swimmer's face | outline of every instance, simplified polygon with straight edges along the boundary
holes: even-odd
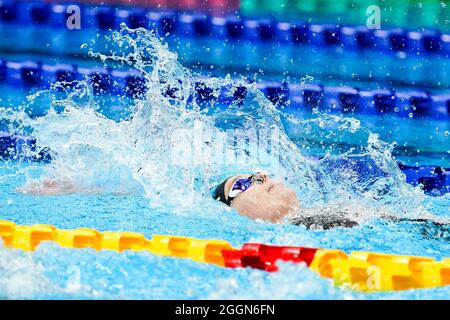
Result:
[[[262,219],[276,222],[291,212],[296,211],[300,205],[295,192],[280,182],[275,182],[264,172],[260,172],[260,179],[254,183],[246,190],[237,194],[231,203],[231,207],[235,208],[242,215],[255,219]],[[230,177],[226,182],[224,187],[225,195],[228,195],[233,184],[238,179],[251,177],[248,173]]]

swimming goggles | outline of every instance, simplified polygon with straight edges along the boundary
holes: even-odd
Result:
[[[251,187],[254,183],[262,184],[265,180],[264,176],[259,173],[256,173],[247,178],[241,178],[236,180],[231,187],[228,197],[229,201],[233,198],[234,198],[240,193],[245,191]]]

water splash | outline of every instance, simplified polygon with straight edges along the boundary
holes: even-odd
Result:
[[[16,250],[4,249],[0,238],[0,272],[2,276],[0,278],[0,299],[23,299],[30,298],[35,295],[44,292],[53,288],[53,286],[49,280],[45,275],[45,270],[40,264],[35,262],[32,256],[24,254],[23,252]]]
[[[143,29],[129,29],[123,24],[119,31],[113,33],[109,40],[118,50],[108,55],[90,52],[91,57],[99,58],[104,64],[116,63],[137,69],[145,77],[146,93],[134,99],[130,107],[130,116],[121,121],[114,121],[101,114],[99,106],[102,97],[95,94],[103,89],[91,86],[88,80],[69,83],[57,83],[49,90],[39,92],[29,97],[19,112],[4,114],[11,124],[10,130],[33,133],[41,147],[49,147],[54,154],[54,161],[46,167],[43,177],[29,180],[21,191],[38,193],[49,189],[58,192],[107,192],[118,193],[143,192],[152,206],[170,208],[202,208],[204,201],[198,201],[200,195],[207,195],[211,186],[230,174],[251,171],[261,167],[284,179],[297,190],[304,209],[294,215],[306,215],[333,210],[342,215],[352,215],[359,221],[382,215],[415,216],[425,213],[422,192],[406,184],[402,175],[391,155],[394,145],[385,143],[354,119],[315,112],[310,119],[299,119],[280,112],[255,86],[242,79],[232,81],[230,77],[206,79],[206,84],[215,98],[223,94],[222,89],[228,87],[231,96],[245,88],[246,96],[224,108],[212,102],[206,109],[196,101],[196,75],[180,64],[176,53],[172,52],[150,31]],[[51,108],[45,116],[30,119],[25,110],[34,104],[48,104]],[[248,147],[252,141],[262,142],[269,139],[277,143],[257,147],[256,153],[249,152]],[[297,139],[290,139],[286,133],[286,127],[293,127],[298,131]],[[305,155],[312,150],[318,151],[322,158],[313,160]],[[347,145],[349,140],[360,140],[359,146]],[[230,157],[235,160],[240,156],[241,161],[230,161]]]

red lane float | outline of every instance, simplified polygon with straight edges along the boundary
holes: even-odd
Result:
[[[222,251],[225,262],[225,266],[233,268],[244,267],[251,267],[271,272],[279,270],[276,263],[279,260],[297,263],[305,263],[308,267],[314,258],[315,252],[318,250],[315,248],[311,248],[295,246],[277,246],[252,243],[245,243],[240,250],[226,250]]]

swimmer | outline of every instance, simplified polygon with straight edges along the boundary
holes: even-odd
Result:
[[[253,174],[241,174],[229,177],[216,187],[212,194],[214,198],[237,210],[238,213],[253,219],[258,219],[267,220],[273,222],[279,222],[286,216],[296,211],[301,207],[295,191],[281,183],[273,181],[265,172],[260,172]]]
[[[304,225],[308,227],[318,227],[323,229],[327,229],[335,227],[352,227],[359,224],[341,215],[333,214],[321,214],[307,217],[303,216],[299,217],[295,214],[300,210],[300,203],[294,190],[284,185],[283,183],[273,181],[266,172],[259,172],[254,174],[241,174],[232,176],[227,178],[214,189],[213,194],[213,198],[235,209],[239,214],[254,219],[260,219],[276,223],[281,221],[290,216],[297,216],[289,220],[291,224]],[[306,208],[302,211],[308,211]]]
[[[258,219],[278,223],[287,221],[292,224],[305,226],[311,229],[329,229],[339,227],[351,228],[360,225],[359,213],[364,212],[364,208],[349,206],[337,205],[315,208],[301,208],[300,202],[295,191],[282,183],[274,180],[265,172],[261,171],[253,174],[240,174],[232,176],[226,179],[213,190],[213,198],[236,210],[239,214],[254,219]],[[64,195],[82,193],[97,194],[102,190],[87,189],[73,183],[70,179],[50,179],[46,178],[38,182],[32,182],[17,190],[18,192],[42,196],[47,195]],[[441,220],[436,217],[427,217],[427,219],[418,219],[398,218],[390,216],[380,216],[387,221],[413,223],[427,228],[427,233],[439,231],[450,235],[450,222]]]
[[[331,209],[336,212],[330,212],[330,208],[325,208],[322,210],[301,209],[299,200],[294,190],[279,182],[273,181],[265,171],[252,174],[239,174],[227,178],[215,188],[212,193],[213,198],[233,208],[241,215],[254,219],[259,219],[277,223],[283,221],[286,217],[291,224],[299,225],[303,225],[308,228],[321,229],[328,229],[338,227],[352,228],[359,225],[354,212],[352,212],[347,208],[337,206]],[[450,226],[448,221],[443,222],[436,219],[416,219],[398,218],[391,216],[382,216],[385,220],[396,222],[409,222],[421,224],[430,224],[439,229],[444,228],[448,233]],[[305,214],[310,211],[314,214]],[[302,211],[302,215],[297,214]]]

